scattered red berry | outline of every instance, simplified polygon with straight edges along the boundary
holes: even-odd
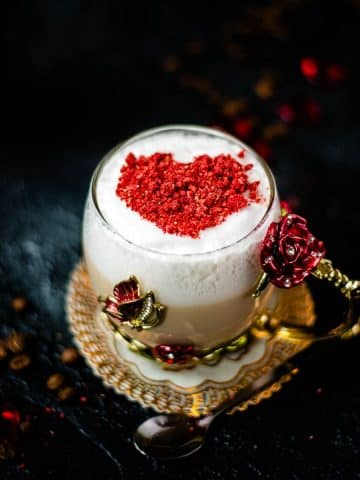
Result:
[[[246,140],[250,137],[253,132],[254,126],[253,120],[252,120],[248,118],[241,118],[243,119],[238,119],[233,122],[232,128],[235,134],[241,139]]]
[[[277,113],[281,120],[288,124],[292,124],[295,123],[297,116],[295,109],[290,103],[283,103],[278,107],[277,112]]]
[[[1,418],[7,421],[8,421],[15,426],[19,425],[20,421],[20,413],[16,410],[3,410],[0,415],[1,415]]]
[[[313,83],[317,83],[326,84],[332,86],[338,86],[346,80],[347,76],[347,69],[343,65],[335,63],[325,64],[323,62],[319,62],[312,57],[305,57],[300,60],[300,69],[303,75],[309,82]]]
[[[11,301],[11,307],[14,311],[19,312],[21,312],[25,310],[27,306],[28,303],[25,297],[20,296],[13,298]]]
[[[334,86],[336,86],[342,83],[346,80],[347,76],[347,71],[345,67],[341,65],[337,64],[330,64],[332,65],[328,65],[325,69],[325,73],[326,79],[329,85]]]
[[[311,81],[317,78],[319,73],[319,67],[317,62],[314,58],[310,57],[306,57],[300,60],[300,68],[302,73],[307,79]]]
[[[319,123],[321,120],[323,115],[320,103],[315,99],[311,97],[296,97],[280,105],[277,109],[277,113],[281,120],[286,123],[292,125],[310,126]]]
[[[252,145],[254,149],[264,160],[268,161],[271,155],[271,147],[265,140],[259,139],[255,141]]]
[[[52,407],[44,407],[44,409],[45,413],[50,414],[52,414],[56,412],[56,409]]]

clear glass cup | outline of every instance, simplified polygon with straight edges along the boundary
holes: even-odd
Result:
[[[270,223],[280,218],[280,206],[274,178],[267,164],[249,147],[233,137],[219,131],[203,127],[179,125],[161,127],[144,132],[120,144],[105,156],[96,169],[92,178],[85,209],[83,225],[83,249],[90,280],[97,296],[110,296],[115,284],[134,275],[139,279],[143,291],[153,290],[157,300],[166,306],[166,314],[164,320],[153,329],[138,331],[125,325],[126,334],[151,347],[162,344],[192,344],[198,350],[207,350],[237,337],[249,328],[256,308],[269,301],[272,287],[268,287],[268,292],[255,302],[252,296],[256,282],[261,272],[259,257],[260,246]],[[232,244],[206,253],[187,254],[163,253],[146,248],[126,239],[107,222],[99,207],[97,195],[97,183],[104,167],[114,153],[145,138],[169,131],[205,135],[224,139],[236,144],[241,149],[246,149],[262,166],[270,187],[270,194],[265,214],[252,231]]]

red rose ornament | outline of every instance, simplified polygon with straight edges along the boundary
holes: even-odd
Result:
[[[307,220],[296,214],[289,213],[283,217],[278,223],[274,222],[270,225],[263,243],[260,258],[261,264],[264,271],[275,286],[282,288],[289,288],[298,285],[315,269],[325,254],[325,250],[323,242],[314,237],[307,227]]]

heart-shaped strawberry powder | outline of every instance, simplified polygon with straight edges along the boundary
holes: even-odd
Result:
[[[242,164],[230,155],[224,154],[213,157],[206,155],[196,156],[191,163],[180,163],[176,161],[171,153],[155,153],[149,156],[139,156],[129,153],[122,168],[117,187],[116,194],[124,201],[128,207],[156,225],[167,233],[198,238],[202,230],[221,224],[229,215],[246,207],[251,203],[258,203],[262,200],[259,191],[259,181],[249,182],[248,172],[253,168],[253,164]],[[245,152],[240,152],[239,157],[243,157]]]

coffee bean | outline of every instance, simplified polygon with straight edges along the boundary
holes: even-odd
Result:
[[[46,384],[48,389],[51,390],[55,390],[61,387],[63,384],[65,380],[65,376],[59,373],[55,373],[48,377]]]
[[[21,370],[29,366],[31,362],[31,360],[29,356],[25,354],[19,354],[21,355],[16,355],[10,360],[9,365],[12,370]]]
[[[27,419],[22,422],[21,422],[19,427],[21,431],[21,432],[26,433],[31,430],[31,424],[30,420]]]
[[[0,361],[6,358],[7,356],[7,349],[6,342],[2,340],[0,340]]]
[[[185,47],[187,52],[191,55],[198,55],[202,54],[205,48],[205,46],[204,42],[200,39],[192,39],[192,40],[186,43]]]
[[[75,349],[77,348],[69,347],[63,350],[61,354],[61,361],[66,364],[74,363],[78,358],[79,356],[79,352]]]
[[[0,441],[0,460],[8,460],[14,458],[16,453],[15,448],[13,443],[5,439],[1,440]]]
[[[178,70],[181,66],[181,62],[180,58],[174,55],[170,55],[166,57],[165,57],[163,61],[163,70],[166,72],[174,72]]]
[[[74,396],[75,392],[75,389],[72,387],[68,386],[61,389],[60,390],[57,395],[58,399],[61,401],[65,401],[69,399]]]
[[[27,299],[21,296],[17,296],[19,297],[14,297],[11,301],[11,308],[15,311],[20,312],[24,310],[27,306]]]
[[[273,96],[275,87],[275,75],[271,72],[264,72],[257,82],[256,83],[254,87],[254,91],[257,96],[263,99],[268,99]]]
[[[246,110],[248,104],[247,104],[246,100],[240,99],[231,99],[223,102],[221,106],[221,114],[226,117],[234,117],[242,113]]]
[[[29,335],[23,332],[19,332],[13,331],[7,338],[6,340],[7,346],[10,351],[14,353],[22,353],[25,348],[27,344],[29,339]]]
[[[282,137],[286,136],[288,133],[288,128],[285,124],[281,122],[277,122],[264,127],[263,131],[263,135],[264,139],[269,140],[273,140]]]

